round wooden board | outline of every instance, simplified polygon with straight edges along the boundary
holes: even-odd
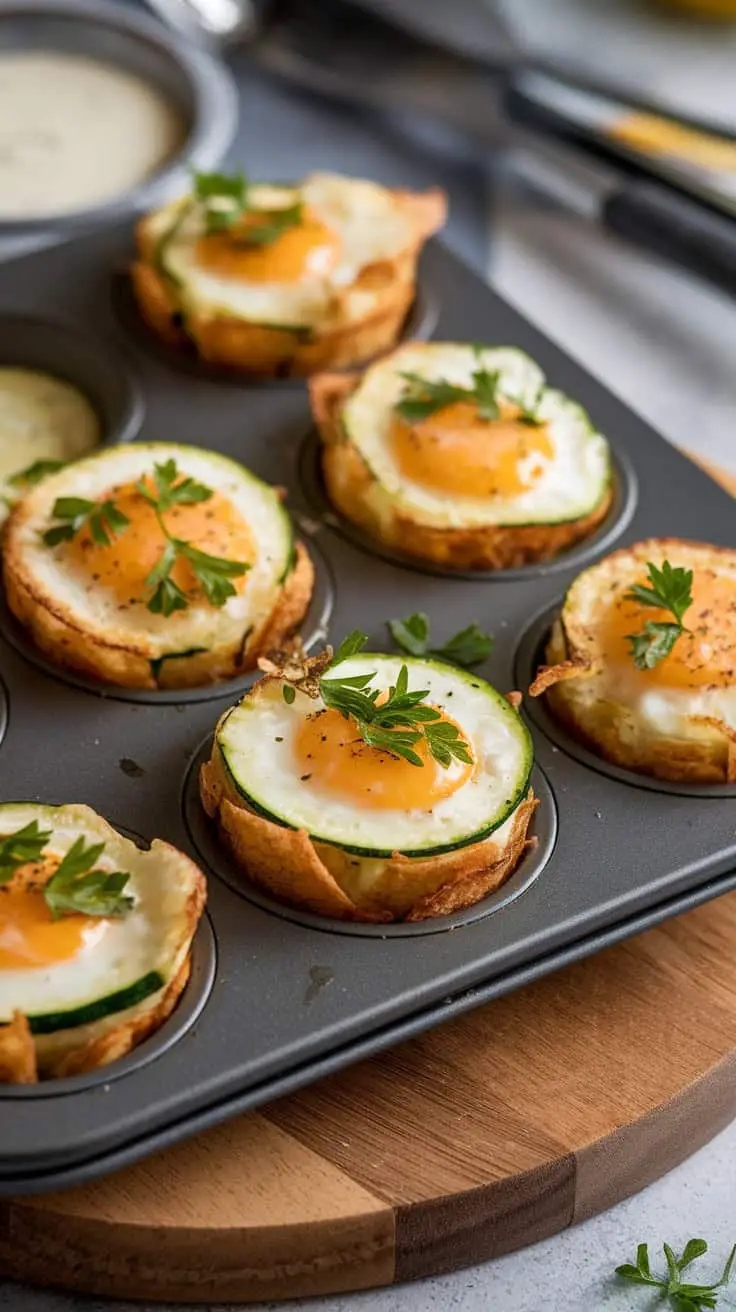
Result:
[[[492,1004],[296,1095],[215,1129],[98,1183],[41,1198],[0,1200],[0,1272],[29,1283],[50,1284],[111,1297],[196,1302],[250,1302],[365,1288],[448,1271],[532,1243],[610,1206],[672,1168],[736,1116],[736,892]]]

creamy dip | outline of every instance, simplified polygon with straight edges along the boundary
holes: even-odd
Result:
[[[70,383],[28,368],[0,368],[0,522],[6,517],[9,505],[21,495],[24,489],[10,482],[11,478],[40,460],[67,462],[83,455],[99,444],[101,437],[100,425],[96,412],[87,398]]]
[[[181,146],[185,135],[181,117],[154,85],[114,65],[76,55],[50,52],[1,52],[0,57],[0,217],[17,219],[58,215],[107,203],[146,180]]]

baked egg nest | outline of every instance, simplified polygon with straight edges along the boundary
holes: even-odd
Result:
[[[437,188],[423,193],[388,189],[374,182],[317,172],[295,185],[248,183],[241,175],[195,174],[192,192],[143,218],[137,226],[138,257],[131,270],[133,290],[143,318],[158,337],[177,349],[193,349],[203,361],[244,373],[272,376],[306,375],[320,369],[351,365],[394,346],[415,296],[417,258],[426,239],[445,224],[446,198]]]
[[[176,444],[138,443],[107,449],[63,469],[40,482],[14,507],[4,531],[3,576],[8,605],[39,647],[58,663],[104,681],[131,688],[194,687],[233,677],[254,667],[259,654],[280,641],[302,621],[311,597],[315,572],[305,548],[297,542],[279,490],[268,486],[236,462],[216,453]]]
[[[46,806],[28,803],[0,804],[0,1082],[31,1084],[45,1078],[88,1073],[123,1056],[160,1027],[173,1010],[189,978],[191,941],[206,902],[205,876],[189,858],[168,843],[156,839],[144,852],[85,805]]]
[[[362,922],[416,921],[448,914],[472,905],[503,884],[535,841],[528,833],[537,803],[529,784],[533,753],[530,735],[518,712],[518,695],[503,696],[476,675],[437,660],[364,653],[352,634],[334,658],[330,649],[313,660],[288,651],[262,663],[267,674],[218,722],[210,758],[201,768],[200,787],[204,809],[217,822],[221,838],[242,873],[278,900],[326,916]]]
[[[673,538],[647,540],[617,551],[579,575],[569,589],[546,645],[545,660],[530,689],[532,696],[544,695],[554,716],[578,739],[615,765],[674,782],[736,783],[736,551]]]
[[[609,447],[578,403],[546,385],[541,369],[523,352],[510,348],[434,342],[407,344],[357,375],[319,375],[310,382],[311,405],[322,443],[322,470],[329,500],[341,514],[383,545],[446,569],[501,570],[549,559],[589,536],[605,517],[613,498]]]

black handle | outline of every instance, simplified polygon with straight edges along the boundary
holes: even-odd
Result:
[[[710,282],[726,293],[736,296],[736,220],[718,214],[657,184],[644,181],[634,181],[628,183],[603,204],[602,219],[608,228],[652,252],[672,260]]]

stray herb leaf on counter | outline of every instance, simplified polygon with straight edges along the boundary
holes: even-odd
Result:
[[[20,488],[34,486],[48,476],[62,468],[65,462],[47,459],[39,459],[18,472],[7,480],[10,484]]]
[[[423,739],[434,759],[446,769],[454,758],[470,765],[473,759],[467,742],[454,725],[443,719],[440,711],[424,702],[429,690],[408,690],[408,666],[402,664],[395,684],[388,689],[385,700],[378,704],[381,689],[369,687],[377,671],[350,676],[326,678],[321,674],[314,689],[302,678],[298,684],[308,695],[321,696],[326,707],[339,711],[345,719],[351,719],[363,741],[419,767],[425,764],[415,748]],[[325,673],[361,651],[368,640],[366,634],[356,630],[346,637],[324,668]],[[287,705],[295,700],[295,684],[285,681],[282,685],[282,693]]]
[[[673,566],[666,559],[660,568],[648,561],[648,578],[651,586],[635,585],[625,594],[625,600],[637,602],[641,606],[669,611],[673,616],[673,621],[660,622],[647,621],[639,633],[627,635],[635,665],[640,669],[652,669],[669,654],[685,629],[683,618],[692,601],[693,571]]]
[[[431,648],[430,643],[430,624],[426,614],[417,612],[402,620],[388,620],[388,627],[396,645],[408,654],[416,657],[431,656],[463,668],[470,668],[483,662],[491,652],[494,640],[492,636],[481,631],[475,621],[453,636],[440,648]]]
[[[728,1286],[736,1256],[736,1244],[731,1251],[720,1279],[712,1284],[697,1285],[682,1279],[683,1273],[698,1259],[707,1253],[708,1245],[705,1240],[694,1238],[689,1240],[679,1259],[669,1244],[662,1245],[668,1272],[660,1278],[652,1274],[647,1243],[638,1244],[635,1264],[623,1264],[615,1269],[620,1280],[661,1291],[661,1296],[668,1299],[671,1307],[679,1312],[700,1312],[704,1309],[715,1309],[718,1305],[719,1291]]]
[[[52,831],[41,831],[37,821],[34,820],[15,833],[0,840],[0,885],[9,881],[19,867],[27,863],[38,861],[41,857],[46,844],[52,836]]]

